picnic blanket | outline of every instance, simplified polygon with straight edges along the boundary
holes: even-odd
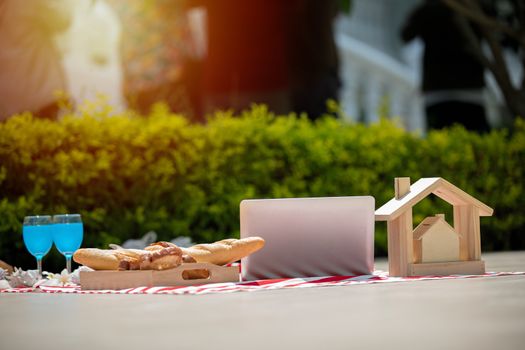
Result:
[[[88,294],[157,294],[180,295],[196,295],[216,293],[249,292],[268,290],[337,286],[345,286],[362,284],[385,283],[431,280],[488,278],[503,276],[512,276],[521,275],[525,276],[525,272],[488,272],[482,275],[460,275],[438,276],[394,277],[390,277],[387,272],[381,271],[375,271],[372,275],[350,276],[336,276],[301,278],[274,279],[240,282],[219,283],[194,286],[145,287],[141,287],[118,290],[82,290],[79,285],[61,286],[47,286],[43,285],[36,287],[1,289],[0,293],[65,293]]]

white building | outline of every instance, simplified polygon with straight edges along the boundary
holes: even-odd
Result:
[[[406,18],[412,10],[422,0],[353,0],[351,15],[340,15],[335,24],[336,41],[340,52],[343,87],[340,95],[342,107],[348,118],[354,121],[373,122],[379,119],[379,106],[386,107],[390,116],[399,118],[405,128],[424,132],[426,128],[422,95],[419,90],[421,81],[421,61],[424,45],[419,39],[407,45],[403,44],[400,38],[400,31]],[[488,87],[485,92],[485,105],[488,117],[492,125],[499,125],[504,112],[501,94],[492,76],[487,71],[486,78]],[[515,62],[512,69],[517,80],[522,74],[519,63]]]

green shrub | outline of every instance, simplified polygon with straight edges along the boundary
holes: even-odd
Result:
[[[484,250],[525,249],[525,217],[522,209],[525,205],[525,124],[518,120],[513,135],[499,130],[482,136],[457,128],[448,131],[432,132],[424,138],[404,131],[391,122],[383,121],[373,125],[346,124],[334,119],[323,119],[315,123],[298,116],[274,116],[263,106],[256,106],[238,116],[225,112],[217,112],[206,125],[190,124],[182,116],[172,115],[162,108],[156,109],[148,118],[126,115],[107,117],[105,112],[92,111],[81,117],[68,116],[57,122],[35,119],[28,115],[15,116],[0,125],[0,258],[18,266],[33,267],[34,260],[25,250],[21,236],[21,223],[24,215],[80,212],[86,225],[83,246],[101,247],[140,236],[150,230],[156,231],[162,241],[181,235],[189,235],[196,241],[211,241],[239,235],[239,202],[245,198],[364,195],[374,195],[378,207],[393,197],[393,177],[410,176],[414,181],[421,177],[442,176],[495,209],[493,218],[482,218],[482,241]],[[449,206],[439,199],[426,199],[414,209],[416,223],[427,215],[440,211],[451,212]],[[379,223],[376,232],[376,252],[386,254],[385,226]],[[57,252],[43,262],[46,268],[65,266]]]

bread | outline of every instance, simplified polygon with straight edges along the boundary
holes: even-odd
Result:
[[[175,245],[172,246],[152,251],[145,251],[148,252],[140,257],[140,269],[143,270],[163,270],[173,268],[181,265],[182,261],[182,252],[180,248]]]
[[[176,246],[151,251],[132,249],[127,249],[105,250],[93,248],[88,248],[78,249],[73,256],[73,260],[78,263],[97,270],[162,270],[177,267],[182,263],[182,251]]]
[[[160,250],[166,248],[172,247],[176,247],[177,246],[173,243],[164,241],[159,241],[161,242],[157,242],[153,243],[146,247],[144,249],[148,251],[153,251]]]
[[[227,239],[209,244],[200,244],[187,248],[180,248],[169,242],[160,242],[154,243],[142,250],[138,249],[126,249],[120,248],[112,250],[89,248],[78,249],[73,256],[73,261],[97,270],[163,270],[173,268],[185,263],[210,263],[218,265],[223,265],[234,262],[257,251],[264,246],[265,242],[261,237],[249,237],[242,239]],[[186,270],[183,277],[186,279],[205,278],[209,277],[209,271],[202,269]]]
[[[205,269],[191,269],[182,271],[182,276],[184,280],[204,279],[208,278],[210,275],[209,271]],[[145,250],[153,252],[170,247],[175,247],[176,245],[170,242],[161,241],[159,242],[153,243],[146,247]],[[194,258],[186,254],[182,254],[182,263],[187,264],[195,263],[197,262]]]
[[[193,257],[198,262],[212,263],[218,265],[223,265],[234,262],[257,251],[263,247],[265,243],[264,239],[257,237],[249,237],[241,239],[227,239],[208,244],[200,244],[187,248],[181,248],[183,253]]]
[[[96,270],[118,270],[119,268],[121,259],[117,256],[113,250],[105,250],[94,248],[83,248],[77,250],[73,255],[73,260],[78,263],[87,266]]]

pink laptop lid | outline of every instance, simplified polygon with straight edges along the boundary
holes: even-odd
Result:
[[[242,260],[241,273],[243,280],[344,275],[372,274],[374,261],[374,218],[375,202],[372,196],[358,196],[356,197],[340,197],[243,200],[240,205],[240,224],[241,238],[260,235],[266,242],[264,248]]]

